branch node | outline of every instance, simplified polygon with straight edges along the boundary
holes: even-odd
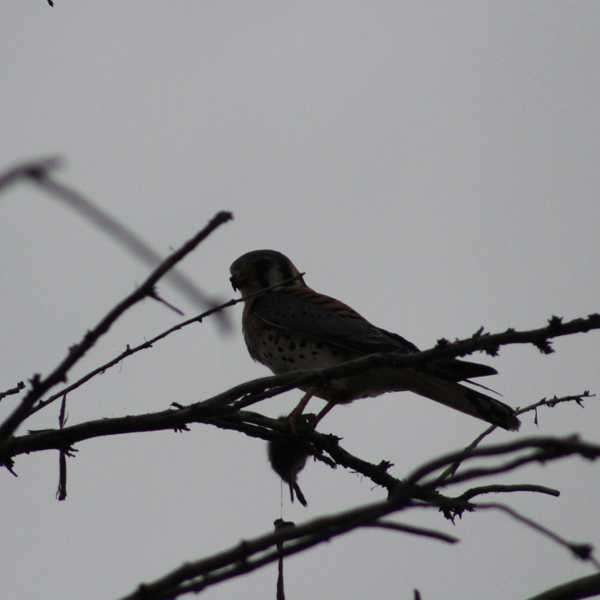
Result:
[[[574,555],[581,560],[587,561],[592,557],[593,551],[593,546],[590,544],[575,544],[571,543],[573,544],[569,544],[569,548]]]
[[[549,320],[548,318],[548,325],[550,329],[556,331],[556,330],[560,330],[560,328],[563,323],[563,319],[564,318],[553,315]]]

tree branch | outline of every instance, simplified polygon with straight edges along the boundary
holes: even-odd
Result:
[[[63,397],[81,386],[94,377],[105,372],[120,363],[125,359],[143,350],[150,349],[159,341],[193,323],[202,323],[204,319],[225,309],[236,305],[258,295],[262,295],[280,284],[277,284],[259,292],[251,294],[245,297],[237,298],[233,298],[223,303],[213,307],[189,319],[183,321],[167,329],[150,339],[134,347],[127,346],[125,350],[112,359],[89,372],[76,381],[72,384],[62,389],[45,400],[41,400],[31,409],[30,414],[34,414],[46,406]],[[290,281],[303,276],[303,272],[295,277],[291,278]]]
[[[588,389],[583,392],[584,393],[559,397],[555,396],[549,399],[544,398],[525,407],[515,411],[517,415],[521,415],[531,411],[535,411],[535,422],[537,426],[537,409],[543,406],[552,408],[559,404],[574,402],[583,407],[583,400],[591,397],[595,397],[595,394],[591,394]],[[439,477],[440,482],[452,475],[454,475],[462,463],[465,457],[487,437],[497,429],[496,425],[492,425],[487,428],[468,445],[464,450],[464,455],[458,460],[447,468]]]
[[[512,470],[522,465],[534,462],[544,462],[571,455],[579,455],[590,460],[594,460],[600,457],[600,446],[586,442],[581,442],[577,436],[569,436],[564,438],[552,437],[530,437],[509,443],[493,445],[475,449],[463,460],[471,460],[479,457],[509,454],[522,450],[533,450],[527,455],[495,467],[475,469],[459,474],[441,482],[435,481],[425,485],[434,486],[455,484],[484,475],[489,475]],[[440,468],[452,463],[464,456],[464,452],[460,450],[435,459],[415,470],[406,480],[410,483],[417,483],[428,475]]]
[[[589,576],[583,577],[555,587],[529,598],[528,600],[578,600],[592,597],[600,594],[600,574],[595,574]]]
[[[140,286],[114,307],[92,330],[88,331],[80,342],[70,348],[66,357],[45,379],[36,374],[31,380],[31,388],[14,411],[0,426],[0,455],[5,454],[7,441],[26,417],[34,405],[47,391],[60,382],[64,382],[71,367],[80,360],[102,335],[106,333],[117,319],[127,310],[151,294],[158,281],[176,264],[180,261],[217,228],[232,218],[231,212],[220,212],[201,230],[197,234],[161,263]]]
[[[250,572],[260,567],[273,562],[284,556],[288,556],[339,536],[359,527],[370,526],[383,516],[391,514],[407,506],[407,499],[398,497],[393,501],[385,500],[335,514],[317,518],[297,527],[287,527],[251,540],[247,540],[227,550],[204,559],[187,563],[165,576],[151,583],[140,585],[139,589],[122,600],[167,600],[189,592],[197,593],[216,583]],[[435,538],[452,543],[457,540],[451,536],[411,526],[404,530],[402,525],[393,528]]]
[[[348,532],[358,527],[382,527],[436,538],[447,542],[456,541],[442,533],[380,520],[384,517],[407,508],[424,506],[413,502],[415,486],[400,485],[389,499],[313,520],[295,528],[287,528],[241,543],[226,551],[201,560],[188,563],[152,583],[143,585],[123,600],[168,600],[189,592],[197,593],[216,583],[253,571],[282,557],[297,553]],[[470,504],[462,499],[454,499],[463,501],[463,509],[474,510],[480,507],[502,510],[565,546],[584,559],[584,551],[588,552],[587,560],[593,560],[589,546],[568,543],[554,533],[502,504]],[[540,491],[554,495],[555,491],[541,486],[520,485],[516,486],[498,486],[496,491]],[[505,454],[508,450],[501,445],[492,448],[478,450],[482,455]],[[547,439],[542,439],[539,443],[530,440],[521,447],[548,447]],[[490,487],[472,490],[467,496],[492,491]],[[568,450],[573,450],[572,441],[568,439],[565,443]],[[554,446],[562,446],[563,440],[554,439]],[[588,456],[593,450],[586,447],[582,452]],[[428,465],[424,465],[415,472],[425,471]],[[567,454],[554,453],[553,459]]]

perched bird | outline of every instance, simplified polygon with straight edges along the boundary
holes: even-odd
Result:
[[[325,368],[374,353],[409,353],[419,351],[416,346],[402,337],[374,325],[341,301],[319,293],[307,286],[301,273],[285,255],[275,250],[257,250],[241,255],[230,267],[232,287],[244,296],[252,296],[245,301],[243,316],[243,333],[250,356],[278,374],[300,369]],[[315,424],[337,403],[348,403],[359,398],[377,396],[383,393],[408,390],[507,430],[517,430],[521,423],[510,406],[458,382],[497,373],[495,369],[486,365],[455,359],[439,359],[418,367],[379,366],[322,384],[302,388],[306,393],[289,417],[293,424],[312,396],[323,399],[328,403],[317,416]],[[263,294],[258,293],[266,288],[271,288]]]

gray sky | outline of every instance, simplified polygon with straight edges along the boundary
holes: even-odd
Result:
[[[600,171],[600,9],[596,2],[356,2],[114,2],[58,0],[53,10],[40,0],[4,3],[0,20],[2,112],[1,168],[25,158],[57,153],[69,160],[61,176],[166,254],[196,231],[219,209],[231,209],[236,217],[184,263],[184,271],[206,289],[230,298],[227,267],[239,254],[255,248],[277,248],[290,256],[316,289],[343,299],[373,321],[427,348],[441,337],[467,337],[482,325],[491,330],[538,327],[553,313],[570,318],[598,311],[598,242]],[[264,443],[197,425],[187,434],[159,433],[97,440],[80,444],[78,458],[69,461],[69,499],[61,504],[54,499],[58,473],[56,452],[17,459],[18,479],[2,473],[3,522],[0,552],[4,598],[115,598],[183,563],[269,530],[280,513],[280,483],[266,463]],[[456,597],[519,598],[592,571],[560,548],[498,514],[470,514],[454,526],[435,513],[410,518],[461,537],[459,547],[377,531],[357,532],[286,562],[288,597],[357,598],[386,593],[408,600],[416,586],[426,599]],[[22,185],[0,196],[2,251],[0,261],[5,347],[0,357],[0,390],[53,367],[83,332],[146,276],[147,271],[97,230],[32,188]],[[267,372],[248,358],[235,308],[235,332],[223,338],[212,322],[185,330],[90,383],[69,397],[69,422],[165,409],[172,402],[189,403]],[[346,448],[371,461],[391,460],[398,477],[435,455],[464,446],[483,429],[480,422],[405,392],[336,408],[320,428],[343,436]],[[515,407],[552,395],[600,390],[597,333],[556,341],[557,353],[545,358],[532,348],[510,347],[489,362],[501,372],[490,383]],[[522,471],[504,479],[561,488],[560,499],[528,495],[503,499],[572,540],[600,544],[597,513],[600,496],[596,466],[572,460],[559,465]],[[284,502],[284,516],[295,522],[381,498],[383,492],[357,476],[310,462],[301,477],[309,509]],[[177,322],[177,317],[154,302],[133,309],[73,372],[74,377]],[[598,442],[599,402],[589,400],[584,411],[574,405],[541,412],[539,429],[527,417],[519,435],[574,433]],[[210,599],[274,597],[276,570],[269,568],[204,592]],[[269,416],[289,412],[301,394],[293,392],[260,405]],[[28,426],[56,427],[57,410],[51,408]],[[192,315],[197,311],[166,284],[161,291]],[[493,441],[514,439],[515,434],[497,433]],[[15,403],[6,398],[2,415]]]

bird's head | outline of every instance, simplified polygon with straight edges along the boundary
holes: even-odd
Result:
[[[263,289],[280,284],[285,287],[307,287],[299,271],[287,257],[278,251],[270,250],[256,250],[244,254],[233,262],[230,268],[230,281],[235,291],[239,290],[243,296],[258,292]]]

